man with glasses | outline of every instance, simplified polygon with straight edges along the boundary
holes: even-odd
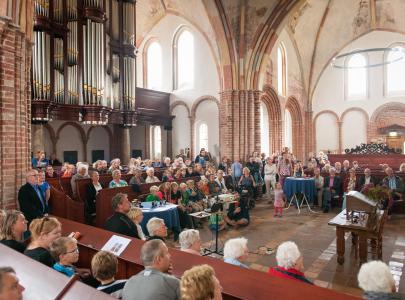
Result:
[[[38,170],[29,170],[26,175],[26,184],[21,187],[18,193],[18,200],[20,209],[29,223],[34,219],[43,217],[44,215],[48,213],[48,204],[46,200],[43,196],[38,185]]]

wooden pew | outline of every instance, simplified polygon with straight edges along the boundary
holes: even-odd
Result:
[[[85,223],[84,208],[84,203],[82,202],[72,200],[71,198],[62,191],[60,191],[51,186],[51,196],[49,200],[50,211],[53,215],[70,219],[75,221]]]
[[[70,300],[85,299],[91,299],[110,300],[115,299],[110,296],[84,284],[80,281],[76,281],[69,287],[70,278],[34,260],[3,245],[0,245],[0,265],[12,267],[15,271],[20,283],[26,289],[23,293],[24,299],[36,299],[47,300],[56,299],[67,286],[67,290],[62,299]]]
[[[211,265],[215,270],[217,276],[223,288],[223,295],[224,299],[252,299],[256,300],[287,299],[336,300],[351,299],[360,299],[356,297],[335,292],[335,291],[302,283],[297,281],[273,277],[265,273],[253,270],[245,269],[228,264],[216,259],[208,257],[203,257],[182,252],[176,249],[169,248],[172,259],[174,268],[173,275],[180,278],[184,271],[196,265],[207,264]],[[79,266],[89,268],[92,256],[103,247],[103,246],[113,234],[109,231],[61,218],[57,218],[61,221],[63,234],[68,234],[73,231],[79,231],[82,235],[78,242],[80,250]],[[128,278],[142,270],[143,266],[140,260],[140,249],[144,242],[138,239],[130,238],[131,242],[118,259],[119,261],[118,274],[117,279]]]
[[[377,168],[381,169],[380,164],[386,163],[395,170],[399,169],[400,164],[405,162],[405,155],[401,154],[343,154],[328,154],[328,158],[332,166],[336,162],[341,162],[341,164],[344,160],[348,160],[351,164],[354,160],[358,162],[360,167],[365,168],[367,167],[376,169]]]

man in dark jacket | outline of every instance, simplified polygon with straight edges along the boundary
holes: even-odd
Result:
[[[326,213],[331,209],[331,200],[336,196],[340,196],[341,194],[341,187],[342,185],[341,180],[339,176],[335,176],[336,170],[335,172],[335,168],[330,168],[329,176],[327,176],[324,180],[323,201],[324,208],[323,212]]]
[[[375,186],[377,183],[377,181],[375,177],[371,176],[371,170],[368,168],[367,167],[364,171],[364,176],[361,176],[359,181],[360,189],[361,190],[366,186],[371,185]]]
[[[43,197],[39,188],[38,183],[38,170],[29,170],[26,175],[26,179],[27,183],[21,187],[18,193],[18,200],[20,208],[24,215],[26,219],[29,223],[34,219],[43,217],[43,215],[48,213],[48,206],[47,202]]]
[[[127,215],[131,208],[131,204],[128,199],[128,195],[121,193],[117,193],[112,199],[112,207],[115,213],[110,217],[107,220],[104,227],[107,230],[117,233],[133,237],[139,239],[138,232],[135,224]]]

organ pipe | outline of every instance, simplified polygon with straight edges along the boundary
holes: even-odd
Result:
[[[77,20],[78,16],[77,7],[77,0],[67,0],[67,19],[70,20]]]
[[[102,0],[84,0],[84,5],[87,7],[92,7],[102,9],[103,5],[102,6],[103,2]]]
[[[33,58],[32,78],[33,94],[34,99],[50,100],[50,47],[50,35],[44,32],[39,31],[35,31],[34,33]]]
[[[68,84],[68,103],[66,104],[79,104],[79,96],[77,80],[78,80],[78,75],[77,65],[73,66],[69,66],[68,69],[68,79],[69,77]]]
[[[123,2],[123,31],[124,35],[123,40],[124,38],[123,43],[126,44],[134,45],[135,43],[135,20],[134,16],[136,15],[134,13],[135,5],[132,3]]]
[[[64,68],[63,51],[63,39],[57,38],[55,38],[54,41],[54,68],[62,73],[63,73]]]
[[[118,18],[119,14],[119,8],[118,1],[114,0],[111,0],[112,2],[111,26],[111,30],[112,38],[115,40],[119,40],[119,22]]]
[[[74,22],[68,22],[67,26],[69,31],[67,37],[67,41],[68,61],[68,65],[76,65],[78,60],[78,44],[77,35],[78,37],[77,28],[77,21],[72,21]]]
[[[35,0],[34,3],[34,10],[36,15],[38,16],[42,16],[48,18],[49,18],[49,0]]]
[[[103,98],[104,94],[104,46],[103,48],[104,40],[104,29],[103,24],[94,22],[88,19],[86,23],[83,27],[83,99],[85,105],[102,105],[104,102]]]
[[[63,22],[63,4],[62,0],[54,0],[54,4],[53,11],[54,12],[53,17],[56,22],[60,24],[64,23]]]
[[[123,58],[124,64],[123,88],[124,104],[124,109],[130,111],[134,109],[135,107],[135,91],[136,87],[135,78],[135,59],[131,57],[125,57]]]

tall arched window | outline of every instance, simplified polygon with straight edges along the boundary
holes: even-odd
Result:
[[[355,54],[348,59],[347,64],[347,97],[345,97],[349,100],[364,100],[367,96],[367,70],[366,66],[367,64],[367,60],[365,56],[361,54]]]
[[[269,138],[269,126],[268,111],[266,106],[263,102],[260,105],[260,120],[261,140],[261,152],[266,154],[268,156],[270,155]]]
[[[292,119],[290,111],[287,109],[285,110],[284,123],[284,146],[288,147],[291,150],[289,151],[293,151],[292,146]]]
[[[193,88],[194,84],[194,37],[190,31],[186,30],[182,30],[179,34],[176,41],[175,46],[175,84],[174,89],[188,89]]]
[[[146,81],[146,88],[154,90],[162,90],[162,49],[159,43],[155,41],[150,44],[147,48],[147,52],[146,73],[147,76]]]
[[[198,147],[199,149],[203,148],[207,150],[208,150],[208,127],[206,123],[201,123],[198,128],[198,136],[199,142],[198,140],[199,147]]]
[[[277,90],[279,95],[285,96],[286,94],[286,78],[287,60],[285,48],[282,43],[280,44],[277,49]]]
[[[156,159],[156,158],[160,159],[162,155],[162,139],[161,130],[160,126],[154,126],[152,127],[151,128],[151,139],[152,159]]]
[[[387,96],[399,96],[405,94],[405,59],[400,59],[404,54],[405,48],[399,46],[395,49],[403,50],[401,51],[389,51],[386,55],[386,60],[392,62],[386,65],[386,78]]]

